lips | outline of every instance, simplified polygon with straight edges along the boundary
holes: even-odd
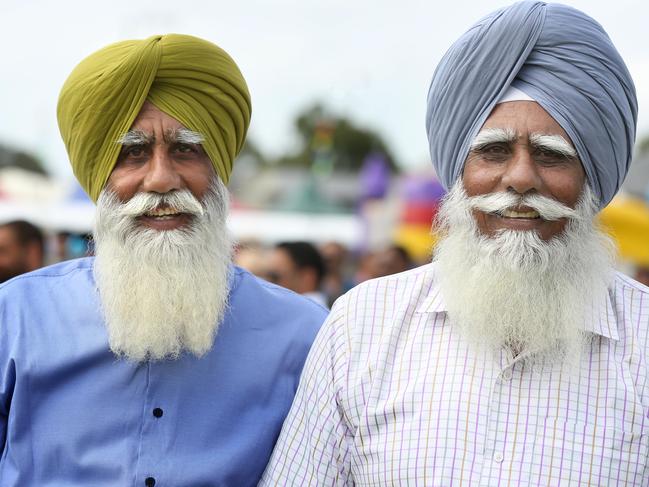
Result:
[[[168,208],[158,208],[145,213],[144,216],[148,217],[159,218],[172,217],[184,214],[174,209]]]
[[[499,211],[498,215],[506,218],[525,219],[539,219],[540,217],[539,213],[534,210],[523,211],[519,210],[504,210],[500,212]]]
[[[161,231],[170,230],[176,230],[191,224],[194,215],[169,207],[160,207],[148,211],[142,214],[137,218],[140,224],[153,229]]]

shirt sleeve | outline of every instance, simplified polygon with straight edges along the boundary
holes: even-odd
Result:
[[[350,449],[353,444],[353,437],[346,421],[340,399],[340,392],[346,368],[345,347],[337,338],[338,330],[343,323],[342,305],[339,299],[321,329],[308,356],[293,404],[284,424],[278,441],[259,486],[320,486],[353,486],[354,482],[350,475]]]

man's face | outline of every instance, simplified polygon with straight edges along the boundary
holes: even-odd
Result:
[[[530,101],[516,101],[498,104],[486,121],[473,144],[463,170],[463,184],[468,197],[499,192],[510,192],[520,195],[537,194],[551,198],[572,208],[576,207],[585,182],[585,173],[570,139],[561,127],[538,103]],[[548,240],[562,232],[567,224],[565,219],[550,221],[539,218],[537,213],[524,205],[502,214],[473,211],[480,234],[492,236],[501,230],[535,230],[543,240]]]
[[[201,202],[209,188],[212,178],[216,177],[211,161],[201,146],[199,135],[189,131],[175,119],[156,108],[153,104],[146,101],[130,129],[122,140],[122,148],[116,165],[109,178],[107,187],[113,191],[122,202],[129,201],[136,193],[145,192],[164,194],[177,190],[187,189]],[[191,216],[168,208],[158,208],[137,218],[141,225],[157,230],[174,230],[190,224]]]
[[[304,292],[301,282],[299,270],[287,252],[280,248],[272,249],[269,260],[269,268],[267,274],[270,281],[276,284],[299,293]]]
[[[26,249],[21,246],[12,229],[8,227],[0,227],[0,282],[3,282],[29,270],[26,259]]]

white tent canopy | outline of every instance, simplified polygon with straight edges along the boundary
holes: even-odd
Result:
[[[227,225],[238,240],[255,240],[269,244],[280,241],[303,240],[319,243],[335,240],[347,245],[356,245],[362,240],[362,223],[359,217],[352,215],[329,215],[239,210],[231,210]],[[88,233],[93,229],[95,207],[89,203],[70,202],[54,204],[19,203],[0,201],[0,222],[18,219],[24,219],[50,232]]]

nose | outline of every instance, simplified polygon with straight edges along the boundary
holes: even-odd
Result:
[[[142,191],[146,192],[163,193],[167,193],[171,191],[181,189],[181,179],[173,160],[162,147],[155,147],[148,163],[147,171],[142,184]]]
[[[531,192],[535,192],[540,190],[543,183],[534,159],[527,149],[519,147],[508,162],[502,179],[502,183],[507,190],[515,192],[522,195]]]

